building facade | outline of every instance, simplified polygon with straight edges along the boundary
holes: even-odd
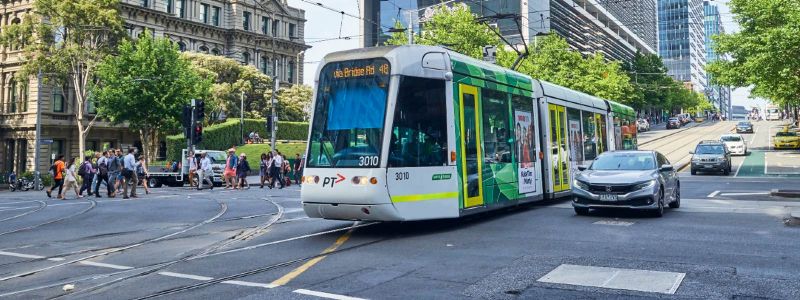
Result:
[[[382,0],[378,1],[360,0],[359,4],[363,15],[361,43],[365,47],[381,46],[391,35],[390,30],[399,21],[405,29],[410,22],[414,32],[419,32],[421,22],[424,31],[424,22],[433,12],[434,6],[464,4],[469,6],[472,12],[479,16],[491,16],[501,14],[520,14],[522,33],[512,19],[502,19],[493,22],[503,36],[513,44],[521,44],[523,40],[528,44],[534,43],[537,36],[545,34],[557,34],[565,38],[571,47],[584,54],[603,53],[608,59],[629,61],[637,51],[644,53],[656,53],[652,42],[648,42],[606,8],[602,1],[574,0],[455,0],[448,1],[434,0]],[[646,20],[631,25],[640,25],[655,24],[655,6],[637,5],[635,9],[641,9],[637,16]],[[643,36],[651,38],[656,35],[654,27],[641,26],[636,29],[643,32]],[[622,6],[615,8],[618,13],[623,13]],[[654,0],[643,0],[649,2]]]
[[[707,63],[722,59],[714,50],[712,36],[725,33],[717,5],[714,4],[709,1],[704,1],[704,23],[705,37],[706,57]],[[707,81],[709,85],[707,95],[710,102],[724,115],[731,119],[731,91],[730,87],[715,85],[711,83],[712,74],[707,74]]]
[[[658,37],[657,14],[657,0],[637,0],[633,1],[629,0],[624,1],[616,0],[597,0],[593,2],[599,3],[623,24],[644,41],[647,45],[653,49],[658,49]]]
[[[305,11],[288,6],[286,0],[121,0],[120,13],[129,36],[136,38],[147,29],[156,36],[167,37],[176,43],[182,51],[192,51],[225,56],[256,67],[263,72],[280,79],[282,83],[291,84],[301,82],[303,75],[303,53],[308,47],[304,41]],[[75,113],[76,105],[74,91],[69,86],[59,87],[45,84],[38,91],[36,77],[22,83],[12,79],[21,67],[20,52],[3,48],[0,57],[0,140],[0,174],[7,174],[12,171],[20,174],[26,171],[33,171],[36,164],[41,172],[45,171],[56,155],[63,154],[69,157],[78,155],[78,132]],[[116,147],[137,146],[141,149],[139,135],[119,126],[113,126],[101,120],[93,125],[86,142],[86,150],[99,150]],[[24,14],[32,13],[34,0],[3,1],[3,13],[0,17],[0,27],[20,21]],[[40,109],[41,138],[40,159],[34,163],[36,117]],[[90,120],[94,115],[94,107],[86,107]]]
[[[705,69],[706,62],[705,35],[703,24],[704,12],[702,0],[658,0],[659,54],[662,58],[670,76],[698,92],[706,93],[707,81]]]

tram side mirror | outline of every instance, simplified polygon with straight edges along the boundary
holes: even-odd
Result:
[[[578,167],[577,167],[579,171],[585,171],[587,168],[587,166],[583,165],[578,165]]]
[[[671,165],[669,164],[665,164],[661,166],[659,170],[663,172],[668,171],[673,171],[674,169],[675,168]]]

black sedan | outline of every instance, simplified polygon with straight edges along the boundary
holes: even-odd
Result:
[[[668,120],[666,126],[667,129],[675,129],[680,128],[683,124],[678,118],[674,117]]]
[[[623,208],[649,211],[659,218],[663,215],[665,206],[677,209],[680,205],[680,184],[678,174],[663,154],[654,151],[614,151],[604,153],[597,157],[589,167],[579,167],[580,173],[576,174],[573,184],[573,206],[577,215],[587,215],[592,208]]]
[[[753,125],[751,122],[747,121],[740,121],[736,126],[736,132],[739,133],[752,133],[754,132]]]

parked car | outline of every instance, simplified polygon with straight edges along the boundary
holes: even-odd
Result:
[[[754,132],[753,125],[750,121],[742,121],[737,124],[736,128],[736,132],[739,133],[752,133]]]
[[[639,132],[648,131],[650,130],[650,126],[649,122],[645,119],[638,119],[637,122],[637,129]]]
[[[573,183],[573,207],[577,215],[587,215],[591,209],[613,207],[649,211],[659,218],[663,215],[665,206],[677,209],[680,205],[680,184],[678,175],[674,168],[662,153],[654,151],[635,150],[637,151],[613,151],[604,153],[598,156],[589,167],[580,166]]]
[[[670,118],[667,123],[666,126],[667,129],[677,129],[681,127],[682,126],[682,122],[676,117],[672,117],[674,118]]]
[[[731,160],[731,156],[725,145],[722,141],[714,140],[708,141],[701,141],[696,147],[694,151],[689,151],[692,155],[691,162],[691,174],[695,175],[699,172],[721,172],[725,175],[729,175],[732,167]]]
[[[747,155],[747,146],[743,137],[739,134],[725,134],[720,137],[720,139],[724,144],[729,152],[733,155]]]
[[[797,132],[791,131],[782,131],[777,133],[773,139],[774,147],[776,149],[793,149],[800,148],[800,137]]]
[[[675,116],[681,123],[683,125],[687,124],[690,121],[686,114],[679,114]]]

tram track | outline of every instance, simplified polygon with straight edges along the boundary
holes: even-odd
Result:
[[[0,219],[0,223],[1,222],[7,221],[19,218],[42,210],[49,205],[44,201],[38,200],[33,201],[36,202],[40,204],[40,206],[32,210],[24,212],[20,214],[2,219]]]
[[[659,145],[661,146],[651,145],[647,145],[647,148],[654,150],[667,145],[674,144],[681,145],[669,151],[660,152],[669,158],[676,167],[676,171],[680,171],[686,167],[689,163],[683,163],[686,159],[691,157],[691,154],[685,153],[675,160],[673,154],[680,151],[685,151],[687,146],[692,148],[694,145],[693,141],[700,141],[710,139],[714,139],[720,135],[724,130],[728,124],[722,123],[711,124],[712,128],[706,133],[702,133],[699,137],[693,134],[684,136],[674,140],[665,140],[666,143]],[[673,159],[669,157],[673,155]],[[692,128],[698,128],[696,126]]]
[[[93,209],[97,206],[97,202],[94,200],[89,200],[90,205],[85,209],[74,214],[63,217],[57,218],[46,222],[33,225],[3,232],[0,232],[0,236],[2,236],[15,233],[29,230],[41,227],[47,225],[63,221],[86,213]],[[41,208],[40,210],[47,206],[46,205]]]

